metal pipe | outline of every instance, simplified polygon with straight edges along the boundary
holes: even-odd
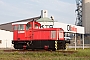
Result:
[[[75,51],[76,49],[76,32],[75,34]]]
[[[83,50],[84,48],[84,33],[83,35]]]

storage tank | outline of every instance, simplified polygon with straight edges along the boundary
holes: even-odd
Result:
[[[82,0],[82,26],[85,27],[85,34],[90,34],[90,0]]]

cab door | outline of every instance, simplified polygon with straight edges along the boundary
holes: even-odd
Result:
[[[25,34],[26,40],[32,40],[32,24],[28,23],[26,25]]]
[[[18,38],[18,25],[13,25],[13,40],[17,40]]]

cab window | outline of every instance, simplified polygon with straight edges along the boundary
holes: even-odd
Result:
[[[18,30],[24,30],[24,25],[18,25]]]
[[[38,26],[39,25],[35,24],[35,28],[38,28]]]
[[[13,27],[14,30],[17,30],[17,26],[15,24]]]
[[[26,24],[26,29],[27,31],[30,27],[31,29],[31,24]]]

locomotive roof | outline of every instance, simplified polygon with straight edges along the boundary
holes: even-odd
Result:
[[[12,25],[21,24],[27,24],[29,22],[19,22],[15,23],[12,23]]]

